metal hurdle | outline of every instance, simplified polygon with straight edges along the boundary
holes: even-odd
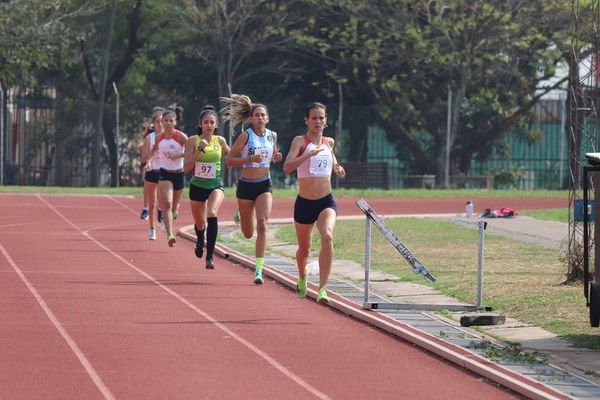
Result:
[[[371,302],[369,298],[370,288],[370,280],[372,233],[371,223],[373,223],[388,240],[409,263],[412,267],[414,272],[421,274],[434,283],[436,280],[399,239],[396,236],[364,199],[359,199],[356,204],[366,214],[365,234],[364,297],[363,308],[370,309],[424,310],[431,311],[439,310],[458,311],[491,311],[491,307],[483,306],[483,275],[484,265],[483,261],[484,253],[484,233],[487,226],[487,222],[479,220],[477,223],[479,230],[478,266],[477,277],[477,305],[459,304],[429,304],[401,303]]]

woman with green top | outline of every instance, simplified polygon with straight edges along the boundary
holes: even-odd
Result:
[[[190,184],[189,195],[197,240],[195,250],[195,254],[198,258],[202,258],[204,251],[204,244],[206,235],[206,269],[214,269],[213,255],[218,231],[218,212],[224,198],[222,174],[222,157],[229,153],[229,148],[224,137],[216,135],[215,131],[218,126],[218,114],[213,106],[207,105],[201,110],[198,134],[190,137],[186,145],[184,169],[186,173],[194,172]]]

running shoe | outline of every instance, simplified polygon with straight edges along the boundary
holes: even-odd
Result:
[[[305,277],[303,278],[299,278],[297,284],[296,290],[299,298],[305,298],[307,293],[307,284],[309,271],[308,268],[305,268]]]
[[[327,304],[329,303],[329,299],[327,293],[326,288],[322,288],[318,290],[317,301],[319,303],[323,304]]]
[[[172,211],[172,218],[174,222],[177,219],[178,215],[178,210],[174,210],[176,211]]]
[[[235,214],[234,215],[233,219],[235,223],[235,224],[239,225],[240,223],[240,215],[239,210],[236,210]]]
[[[208,269],[214,269],[214,264],[212,256],[211,258],[207,257],[206,262],[205,268]]]
[[[203,243],[199,242],[196,242],[195,250],[195,254],[197,258],[202,258],[203,254]]]
[[[254,283],[257,284],[261,285],[264,282],[262,274],[262,268],[258,268],[255,270],[254,279]]]
[[[148,238],[150,240],[156,240],[157,236],[156,235],[156,230],[155,228],[151,228],[149,229]]]
[[[147,208],[143,208],[140,214],[140,219],[144,220],[148,220],[149,216],[149,213]]]
[[[161,228],[162,232],[166,232],[166,226],[164,220],[161,220],[159,224],[160,228]]]
[[[175,236],[172,234],[171,233],[168,237],[168,241],[169,247],[174,247],[176,240]]]

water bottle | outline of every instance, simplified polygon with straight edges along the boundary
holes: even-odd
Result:
[[[466,218],[472,218],[473,216],[473,204],[471,201],[467,201],[466,204],[466,212],[465,214]]]
[[[308,263],[306,266],[308,270],[310,275],[314,275],[318,273],[319,271],[319,265],[318,261],[315,261]]]

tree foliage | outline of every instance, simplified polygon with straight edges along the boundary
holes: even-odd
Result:
[[[119,0],[113,33],[107,31],[111,0],[27,0],[29,7],[11,7],[13,2],[0,3],[0,81],[11,82],[22,76],[37,77],[55,75],[65,96],[98,101],[108,33],[112,37],[105,101],[112,101],[112,81],[122,89],[127,122],[132,128],[151,107],[179,102],[192,111],[227,94],[229,82],[235,92],[243,92],[270,106],[273,122],[279,124],[281,140],[288,140],[302,128],[302,106],[313,100],[344,104],[344,126],[350,133],[350,159],[366,160],[367,126],[382,125],[408,173],[431,173],[442,177],[449,143],[451,174],[466,174],[473,159],[485,160],[507,132],[531,123],[531,110],[546,89],[540,84],[556,74],[556,67],[568,57],[571,34],[571,0],[452,0],[443,2],[426,0],[297,0],[289,1],[267,0]],[[117,155],[117,144],[109,126],[104,128],[105,138],[111,161]]]

